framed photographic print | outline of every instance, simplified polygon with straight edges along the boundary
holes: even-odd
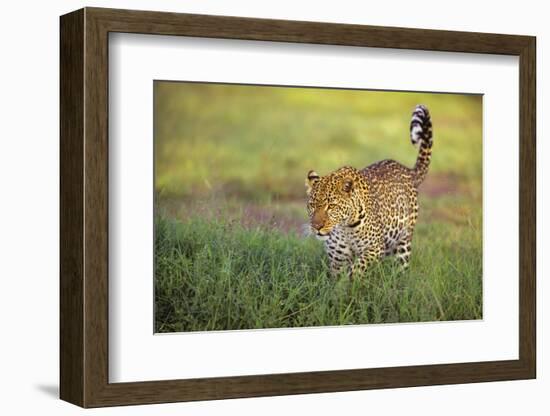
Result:
[[[90,8],[61,16],[61,217],[60,398],[87,408],[91,407],[523,379],[536,376],[535,277],[535,37]]]

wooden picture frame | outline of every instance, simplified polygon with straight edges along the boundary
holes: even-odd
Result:
[[[508,380],[528,379],[536,377],[535,274],[536,254],[536,159],[535,138],[536,118],[535,59],[536,43],[534,37],[510,35],[428,30],[215,16],[90,8],[86,8],[62,16],[60,20],[61,111],[60,198],[60,395],[62,399],[83,407],[92,407],[312,393]],[[510,55],[518,56],[520,72],[519,111],[520,128],[519,157],[520,162],[519,253],[519,359],[514,360],[297,373],[122,383],[109,383],[108,374],[108,171],[108,35],[114,32],[337,45]]]

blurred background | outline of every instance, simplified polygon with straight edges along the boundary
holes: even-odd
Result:
[[[433,157],[429,173],[420,190],[420,222],[438,220],[458,225],[481,219],[482,173],[482,96],[470,95],[237,85],[155,81],[155,182],[157,207],[163,214],[184,221],[191,216],[218,216],[223,211],[223,216],[234,218],[246,226],[270,226],[284,232],[299,233],[306,221],[304,180],[308,170],[315,169],[321,176],[344,165],[360,168],[382,159],[394,159],[409,167],[414,165],[417,152],[408,139],[411,112],[418,102],[427,105],[431,113],[434,127]]]

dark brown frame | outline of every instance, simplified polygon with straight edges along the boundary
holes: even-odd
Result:
[[[60,109],[61,113],[60,196],[61,213],[60,220],[60,398],[83,407],[91,407],[309,393],[525,379],[536,378],[535,276],[536,230],[535,64],[536,42],[535,37],[523,36],[352,25],[124,10],[85,8],[60,17],[60,58],[61,72]],[[356,46],[512,55],[519,56],[520,74],[520,140],[518,144],[520,157],[520,194],[519,341],[519,359],[515,360],[281,374],[126,383],[109,383],[108,374],[108,38],[109,32],[116,32]]]

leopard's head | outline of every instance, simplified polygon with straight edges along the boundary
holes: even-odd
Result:
[[[326,237],[335,227],[349,225],[353,220],[360,205],[359,195],[360,189],[364,186],[362,176],[356,169],[349,167],[343,167],[325,176],[319,176],[316,172],[312,170],[308,172],[305,183],[308,198],[307,203],[307,209],[311,228],[313,233],[319,237]]]

